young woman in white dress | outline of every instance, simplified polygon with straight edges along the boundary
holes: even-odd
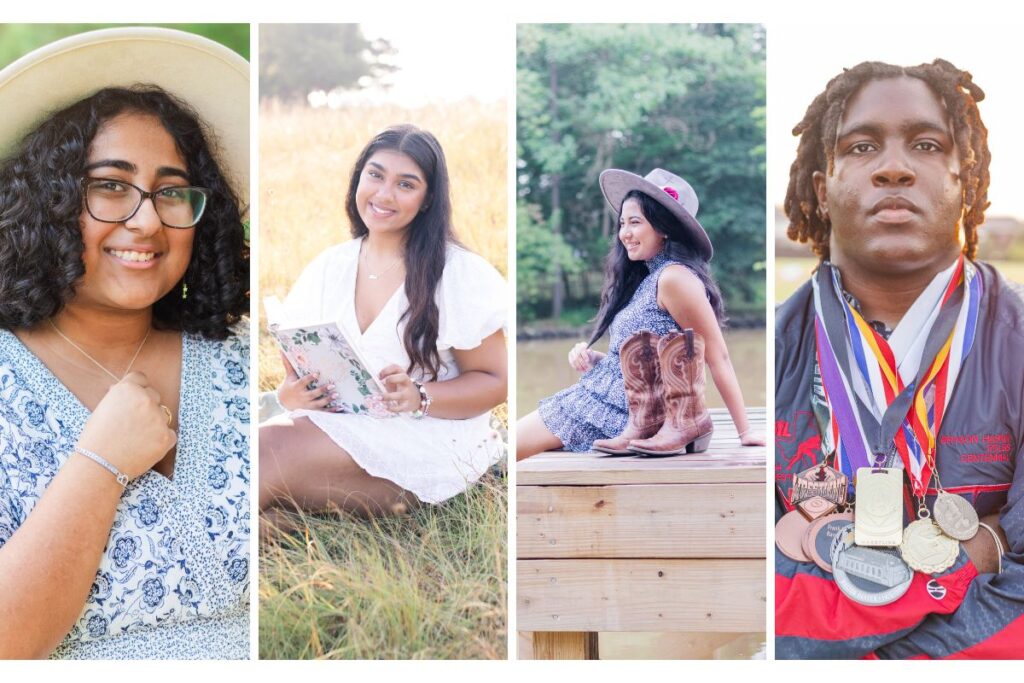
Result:
[[[452,232],[448,174],[444,154],[433,134],[407,125],[390,128],[374,137],[359,156],[352,173],[346,203],[353,240],[326,249],[302,273],[285,302],[285,308],[300,317],[338,320],[359,345],[388,392],[383,396],[394,417],[336,413],[324,409],[332,399],[330,386],[312,388],[311,377],[298,377],[285,360],[286,376],[275,393],[286,413],[260,425],[260,509],[271,518],[281,509],[326,510],[335,507],[358,513],[386,513],[423,502],[438,503],[458,494],[479,478],[502,455],[502,444],[490,426],[490,410],[506,400],[505,282],[485,260],[459,245]]]

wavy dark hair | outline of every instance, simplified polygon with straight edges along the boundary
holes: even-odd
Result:
[[[709,262],[700,256],[681,221],[664,206],[642,191],[632,189],[623,200],[623,206],[628,199],[636,200],[644,217],[658,233],[666,236],[665,253],[671,260],[687,266],[699,279],[704,286],[708,300],[720,325],[724,325],[726,321],[722,297],[717,283],[711,274]],[[595,318],[597,325],[587,344],[592,345],[604,335],[615,317],[630,300],[641,282],[650,273],[644,262],[629,260],[627,251],[616,233],[611,249],[606,258],[605,271],[605,282],[602,292],[600,310]],[[619,225],[622,220],[620,207]]]
[[[984,214],[989,205],[988,197],[990,152],[987,143],[987,130],[981,118],[977,103],[984,99],[985,93],[974,82],[971,74],[942,59],[936,59],[932,63],[906,67],[879,62],[863,62],[830,79],[824,91],[817,95],[791,133],[800,137],[796,159],[792,162],[784,209],[790,222],[787,231],[788,238],[800,242],[810,242],[813,250],[823,261],[829,259],[830,219],[820,209],[813,184],[813,174],[818,171],[832,175],[839,122],[848,101],[868,82],[905,76],[923,80],[942,101],[952,121],[953,132],[960,158],[960,178],[963,189],[963,225],[965,240],[963,251],[969,260],[975,258],[978,242],[978,228],[984,223]]]
[[[462,246],[455,237],[452,228],[450,186],[446,160],[438,140],[430,133],[407,123],[390,127],[376,135],[361,152],[352,170],[346,201],[346,209],[354,238],[365,236],[370,232],[359,214],[356,202],[356,192],[364,166],[373,154],[382,150],[392,150],[407,155],[425,175],[427,193],[420,211],[405,232],[404,254],[406,267],[405,291],[409,306],[400,319],[406,321],[403,344],[410,359],[409,371],[418,366],[435,381],[442,365],[437,346],[439,330],[439,312],[435,299],[435,293],[442,277],[448,245]]]
[[[74,295],[76,283],[84,276],[83,250],[80,222],[83,209],[82,179],[91,143],[104,123],[123,113],[134,112],[158,117],[185,160],[190,182],[213,191],[203,216],[196,228],[190,261],[181,282],[153,305],[154,326],[160,329],[181,330],[213,339],[226,339],[230,327],[249,311],[249,254],[238,199],[215,160],[212,145],[198,115],[188,105],[156,86],[142,85],[126,88],[106,88],[50,116],[22,140],[19,150],[0,164],[0,329],[29,328],[57,314]],[[182,286],[187,284],[187,298],[182,299]]]

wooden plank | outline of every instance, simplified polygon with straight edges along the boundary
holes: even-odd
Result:
[[[517,628],[533,631],[658,631],[759,632],[766,630],[766,564],[764,560],[745,559],[719,560],[517,560]]]
[[[766,474],[764,452],[762,448],[760,455],[748,459],[687,456],[676,456],[665,458],[616,457],[597,453],[543,453],[518,463],[516,473],[518,485],[601,485],[626,484],[764,483]]]
[[[765,489],[762,483],[746,484],[652,485],[588,487],[517,486],[517,558],[765,558]]]
[[[598,634],[583,632],[534,632],[533,637],[533,658],[540,660],[595,660],[599,659],[598,650]]]
[[[731,419],[724,409],[710,410],[715,426],[715,432],[709,449],[705,453],[655,458],[636,456],[612,456],[596,452],[578,453],[555,451],[538,454],[517,464],[516,480],[519,485],[596,485],[619,484],[764,482],[766,473],[766,452],[764,447],[742,447]],[[752,427],[765,431],[766,415],[764,408],[747,409]]]

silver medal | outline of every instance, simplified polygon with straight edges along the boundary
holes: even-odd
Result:
[[[913,572],[901,558],[897,550],[889,548],[868,548],[854,545],[854,524],[849,526],[836,535],[831,548],[832,569],[837,585],[846,596],[857,603],[869,606],[886,605],[902,597],[908,591],[913,579]]]
[[[948,536],[959,541],[965,541],[974,537],[979,529],[979,520],[976,510],[963,496],[953,494],[940,490],[934,502],[934,518],[940,529]]]

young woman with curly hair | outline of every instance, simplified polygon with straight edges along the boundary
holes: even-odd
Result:
[[[218,150],[195,107],[217,132],[247,120],[247,102],[210,100],[189,84],[198,64],[226,93],[247,91],[247,64],[227,49],[191,35],[162,29],[117,29],[80,35],[40,49],[0,73],[0,105],[17,122],[0,130],[4,158],[0,164],[0,586],[0,657],[125,658],[248,657],[248,343],[233,330],[248,310],[248,258],[239,195],[246,187],[229,180],[224,159],[238,160],[238,149]],[[153,74],[156,85],[130,85],[142,74]],[[157,59],[176,68],[153,69]],[[232,169],[244,179],[248,169]],[[27,82],[37,97],[26,96]]]

